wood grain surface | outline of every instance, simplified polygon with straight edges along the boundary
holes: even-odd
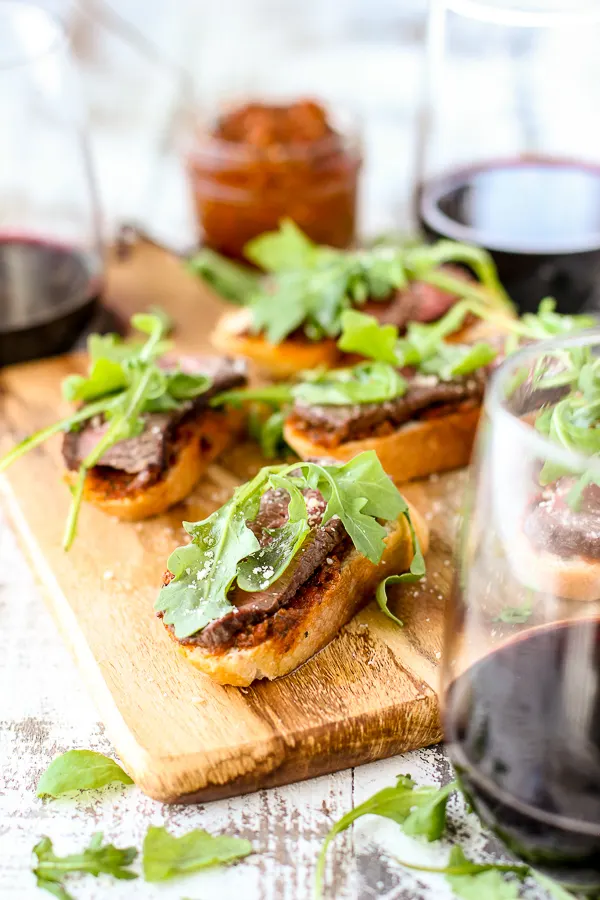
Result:
[[[272,683],[260,682],[246,689],[217,686],[182,660],[152,610],[168,554],[182,539],[181,521],[205,517],[263,462],[251,444],[238,445],[214,466],[189,499],[166,515],[144,523],[121,523],[88,506],[82,511],[79,536],[68,555],[61,550],[61,537],[70,496],[62,478],[59,437],[17,462],[1,480],[8,511],[33,562],[59,626],[94,697],[119,754],[138,785],[152,797],[170,802],[191,802],[221,797],[295,781],[438,742],[440,729],[436,691],[441,650],[443,606],[452,578],[450,555],[465,473],[454,473],[404,487],[404,494],[423,512],[432,530],[426,582],[395,593],[391,606],[406,624],[402,630],[370,604],[329,646],[291,675]],[[143,246],[128,261],[110,265],[109,301],[126,314],[160,302],[177,322],[177,347],[184,351],[205,351],[209,329],[222,308],[218,300],[202,291],[174,259],[153,247]],[[67,373],[84,369],[85,358],[70,356],[4,370],[0,376],[2,449],[68,411],[60,396],[60,381]]]

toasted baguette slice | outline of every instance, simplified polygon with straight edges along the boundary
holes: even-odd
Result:
[[[384,577],[408,571],[413,556],[412,543],[406,519],[403,515],[397,523],[388,523],[388,534],[383,558],[378,565],[373,564],[352,547],[339,559],[328,565],[327,581],[324,589],[302,586],[291,604],[269,617],[267,628],[264,622],[252,627],[241,642],[239,636],[228,649],[214,650],[199,646],[178,644],[180,650],[192,664],[220,684],[246,686],[259,679],[274,679],[287,674],[309,659],[329,643],[358,610],[373,598],[376,587]],[[417,512],[411,507],[411,518],[423,552],[427,550],[429,537],[427,526]]]
[[[284,439],[302,459],[327,456],[345,463],[365,450],[375,450],[384,470],[398,484],[440,472],[464,466],[469,463],[480,412],[480,406],[471,406],[436,418],[419,420],[402,425],[391,434],[345,442],[335,447],[327,447],[313,441],[289,419],[284,426]]]
[[[289,378],[304,370],[324,366],[331,369],[340,359],[340,352],[332,338],[314,342],[301,339],[287,339],[278,344],[271,344],[262,337],[250,334],[248,330],[251,322],[250,310],[243,309],[222,316],[211,336],[212,345],[222,353],[246,357],[259,369],[277,378]]]
[[[511,545],[510,562],[519,581],[536,591],[550,594],[556,597],[585,602],[592,602],[600,600],[600,561],[578,556],[564,558],[545,550],[537,550],[524,535],[519,535]]]
[[[147,486],[128,490],[128,485],[135,477],[99,466],[88,473],[84,488],[84,500],[99,508],[104,512],[123,520],[136,521],[160,514],[186,497],[191,491],[210,463],[225,450],[242,431],[244,420],[243,413],[232,409],[225,414],[214,410],[203,410],[199,416],[180,426],[175,445],[174,460],[158,478]],[[71,484],[77,480],[77,471],[68,471],[64,479]]]

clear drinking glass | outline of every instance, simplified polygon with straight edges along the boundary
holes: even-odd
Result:
[[[570,885],[600,889],[600,428],[586,430],[588,456],[579,451],[584,417],[600,419],[600,332],[593,331],[569,339],[533,345],[508,358],[493,377],[485,401],[458,552],[455,589],[447,610],[444,662],[445,730],[449,752],[465,791],[479,815],[515,853]],[[588,398],[579,410],[564,401],[574,382],[565,384],[567,367],[580,369],[578,384]]]
[[[600,307],[600,133],[594,111],[600,107],[600,2],[589,0],[431,0],[429,16],[424,85],[416,159],[416,214],[421,227],[432,238],[446,237],[478,244],[492,252],[505,287],[522,310],[534,310],[545,295],[555,296],[561,312]]]
[[[43,10],[27,2],[0,1],[0,365],[67,350],[98,313],[103,281],[103,262],[97,201],[84,130],[82,108],[63,28]]]

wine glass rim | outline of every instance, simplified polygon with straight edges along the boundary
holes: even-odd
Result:
[[[592,455],[588,455],[563,447],[540,432],[533,425],[509,409],[506,403],[506,387],[518,369],[532,363],[536,359],[557,350],[584,346],[600,348],[600,326],[584,330],[574,335],[532,343],[507,357],[492,376],[485,395],[484,406],[487,415],[492,423],[503,422],[513,429],[515,434],[519,433],[522,440],[530,445],[533,451],[542,458],[559,464],[569,470],[580,472],[591,470],[600,475],[600,457]]]
[[[0,50],[0,70],[9,70],[28,65],[63,48],[66,42],[66,31],[60,19],[48,10],[29,0],[0,0],[0,33],[3,19],[9,19],[14,21],[18,18],[29,19],[31,24],[32,16],[36,16],[39,21],[44,23],[46,31],[43,40],[39,41],[37,46],[32,46],[27,50],[17,52],[9,58],[5,59]],[[31,29],[27,34],[31,37]]]
[[[503,0],[436,0],[448,10],[464,17],[489,24],[513,27],[543,27],[573,24],[581,24],[585,22],[600,22],[600,7],[585,0],[575,8],[572,0],[564,0],[553,8],[548,2],[543,6],[529,6],[522,0],[513,0],[507,3]]]

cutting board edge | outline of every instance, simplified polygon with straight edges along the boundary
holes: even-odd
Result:
[[[67,599],[46,563],[42,552],[22,515],[7,476],[0,476],[1,505],[14,529],[20,547],[31,565],[37,584],[64,641],[80,672],[124,766],[142,791],[159,802],[189,804],[226,798],[312,778],[437,743],[442,737],[439,722],[427,730],[429,735],[423,739],[423,731],[414,730],[410,740],[394,736],[394,720],[398,715],[398,706],[360,716],[362,728],[373,733],[373,750],[365,752],[364,746],[337,751],[330,746],[328,730],[321,727],[239,745],[233,755],[230,748],[216,749],[209,753],[167,757],[154,755],[136,741],[121,714]],[[436,694],[432,688],[418,703],[426,722],[428,718],[439,719]],[[242,774],[229,779],[223,770],[232,767]],[[320,753],[306,752],[309,745],[313,748],[317,739]],[[249,757],[254,757],[254,764],[248,769]]]

